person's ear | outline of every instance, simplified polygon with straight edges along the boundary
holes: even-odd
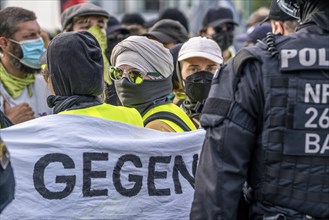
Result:
[[[6,49],[6,48],[8,45],[8,39],[4,37],[0,37],[0,47]]]
[[[272,29],[272,33],[278,35],[278,34],[283,35],[284,33],[284,27],[283,22],[277,21],[273,21],[272,23],[271,21]]]

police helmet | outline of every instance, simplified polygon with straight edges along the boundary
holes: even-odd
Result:
[[[277,0],[277,2],[282,11],[283,11],[289,15],[297,19],[301,18],[299,14],[300,6],[308,0]]]

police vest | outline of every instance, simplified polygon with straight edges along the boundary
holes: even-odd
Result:
[[[172,103],[168,103],[166,104],[160,105],[153,108],[146,112],[146,113],[143,117],[144,122],[144,126],[148,124],[150,122],[154,120],[160,120],[167,124],[177,132],[181,132],[195,130],[197,129],[187,114],[180,108],[176,105]]]
[[[309,215],[319,217],[329,217],[329,60],[328,35],[299,34],[288,37],[277,46],[277,56],[264,50],[263,54],[259,54],[259,48],[247,48],[262,64],[265,103],[264,112],[264,122],[261,135],[262,150],[257,157],[265,159],[262,163],[264,167],[262,174],[252,174],[262,181],[255,186],[255,200],[264,201],[268,203],[290,208]]]
[[[134,109],[121,106],[115,106],[104,103],[103,104],[90,107],[86,108],[63,111],[58,114],[76,114],[81,115],[92,116],[101,118],[111,120],[143,127],[143,122],[141,117],[137,110]]]

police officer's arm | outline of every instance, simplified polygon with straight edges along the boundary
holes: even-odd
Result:
[[[243,183],[247,180],[248,166],[250,162],[253,149],[255,145],[257,136],[257,117],[261,118],[263,102],[262,87],[262,81],[260,71],[260,63],[257,61],[246,62],[244,67],[241,71],[241,76],[238,82],[236,76],[233,72],[232,62],[223,67],[219,75],[219,79],[215,79],[210,92],[208,100],[201,118],[201,125],[207,129],[206,138],[201,153],[196,176],[196,182],[195,195],[191,211],[191,219],[236,219],[238,205]],[[236,83],[237,86],[232,86]]]

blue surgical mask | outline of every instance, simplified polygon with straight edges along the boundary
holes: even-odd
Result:
[[[40,58],[43,52],[45,52],[44,43],[41,37],[37,39],[18,41],[20,42],[10,39],[9,40],[20,45],[21,48],[23,53],[23,57],[20,59],[16,57],[16,56],[12,54],[15,58],[19,59],[21,63],[31,68],[36,69],[40,69],[41,67]]]

